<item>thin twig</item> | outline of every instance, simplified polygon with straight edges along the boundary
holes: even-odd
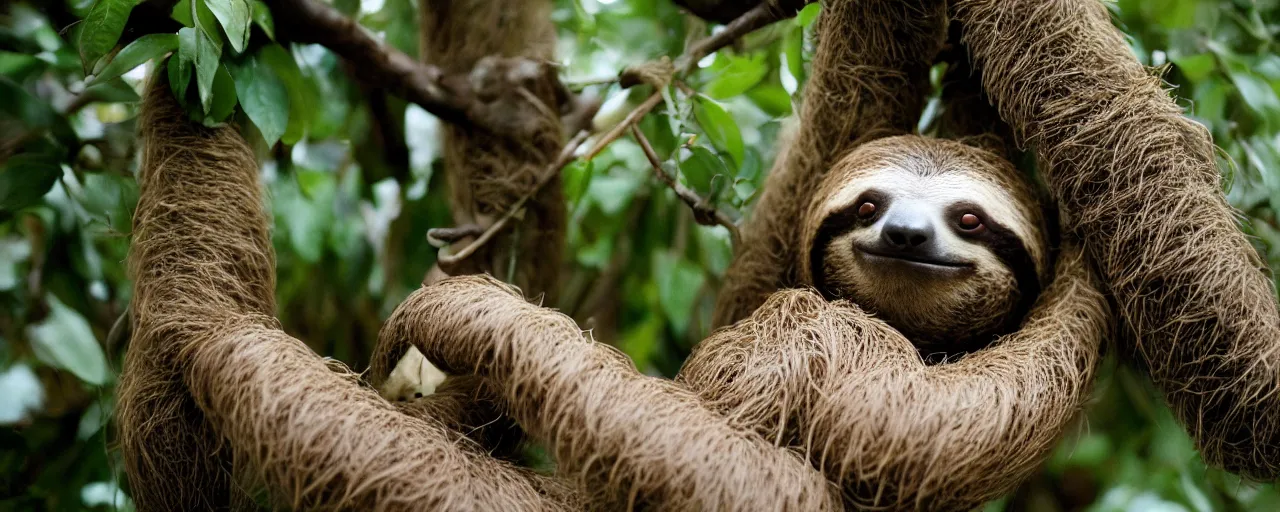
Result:
[[[620,137],[628,128],[636,123],[659,103],[663,100],[660,91],[656,91],[647,98],[647,99],[634,109],[619,123],[598,139],[597,141],[583,157],[584,160],[591,160],[602,151],[608,145]]]
[[[766,0],[762,2],[732,21],[722,30],[693,44],[686,51],[676,62],[677,72],[683,74],[690,72],[697,62],[706,56],[730,44],[746,34],[775,22],[794,16],[790,9],[779,9]]]
[[[573,160],[573,156],[577,149],[587,138],[590,132],[583,130],[578,133],[566,144],[557,158],[548,166],[526,194],[516,201],[499,220],[491,225],[475,240],[457,253],[449,254],[441,254],[437,259],[438,264],[442,267],[453,265],[467,258],[486,243],[509,222],[538,191],[555,177],[559,175],[560,170]]]
[[[735,223],[724,213],[708,203],[694,191],[681,183],[663,169],[662,162],[647,139],[639,129],[633,126],[631,130],[633,136],[641,147],[659,179],[676,193],[678,198],[688,205],[694,213],[694,218],[699,224],[711,226],[718,225],[724,226],[729,232],[732,243],[736,248],[740,239],[739,231]]]
[[[732,243],[736,246],[739,240],[739,229],[725,213],[706,204],[692,191],[676,182],[661,169],[661,162],[647,140],[636,128],[636,123],[664,99],[659,89],[630,112],[623,120],[599,138],[582,157],[582,161],[590,161],[630,128],[641,145],[660,178],[670,187],[692,208],[699,223],[706,225],[722,225],[729,231]],[[790,16],[765,1],[727,25],[725,29],[692,45],[676,62],[675,71],[681,75],[687,74],[698,60],[752,31]],[[456,264],[470,256],[502,230],[523,207],[526,202],[535,195],[572,160],[574,153],[591,132],[582,130],[566,145],[559,156],[525,195],[515,202],[498,221],[489,226],[471,243],[456,253],[438,255],[437,264],[442,268]],[[305,3],[314,0],[274,0],[274,3],[288,2]]]
[[[607,76],[603,77],[589,78],[566,81],[565,86],[572,90],[580,90],[588,86],[612,84],[618,82],[619,78],[616,76]]]
[[[428,230],[427,235],[428,242],[433,246],[437,248],[444,248],[465,238],[473,236],[478,236],[484,232],[484,228],[476,224],[465,224],[465,225],[447,228],[433,228]]]

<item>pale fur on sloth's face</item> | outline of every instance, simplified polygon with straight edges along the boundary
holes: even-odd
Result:
[[[1010,194],[999,180],[965,168],[957,162],[941,162],[925,160],[868,169],[853,176],[821,206],[826,213],[854,208],[871,198],[878,205],[874,215],[828,241],[821,269],[825,290],[835,296],[850,299],[891,323],[924,350],[947,350],[983,342],[1003,326],[1007,317],[1017,308],[1020,297],[1015,272],[992,250],[990,236],[980,237],[961,229],[960,218],[965,212],[978,215],[985,229],[996,228],[1004,237],[1015,236],[1027,245],[1037,245],[1043,236],[1037,219],[1029,218],[1027,200]],[[932,225],[933,257],[952,266],[910,262],[875,254],[888,218],[899,212],[908,212],[917,220],[927,218]],[[1044,250],[1039,245],[1027,249]]]

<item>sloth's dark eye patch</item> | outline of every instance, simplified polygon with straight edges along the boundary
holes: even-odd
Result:
[[[876,204],[870,201],[863,201],[859,206],[857,210],[857,215],[861,218],[867,218],[873,215],[877,212],[877,208]]]

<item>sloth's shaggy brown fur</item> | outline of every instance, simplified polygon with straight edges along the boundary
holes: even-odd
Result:
[[[508,67],[501,57],[522,57],[534,60],[553,59],[556,36],[551,17],[551,2],[544,0],[421,0],[422,59],[452,73],[470,73],[472,86],[477,89],[480,101],[510,102],[501,109],[533,127],[522,131],[533,135],[524,141],[482,132],[466,126],[444,125],[444,164],[448,175],[455,223],[487,226],[508,211],[534,185],[561,148],[563,141],[559,116],[561,88],[551,68],[528,69],[524,66]],[[522,218],[506,229],[512,236],[498,237],[450,271],[454,274],[477,273],[498,268],[504,277],[513,253],[518,255],[513,282],[532,295],[545,294],[552,300],[558,285],[565,231],[566,209],[559,177],[545,184],[528,204]],[[506,83],[496,75],[520,76],[519,84],[529,95],[516,94],[512,91],[485,91],[491,84]]]
[[[1102,339],[1110,322],[1106,304],[1077,247],[1071,246],[1058,257],[1057,276],[1019,331],[1002,338],[986,349],[949,364],[927,366],[907,339],[884,323],[863,313],[854,303],[829,302],[808,289],[776,293],[748,319],[713,334],[688,359],[677,378],[738,426],[751,429],[777,444],[802,450],[830,479],[840,484],[846,505],[853,508],[951,510],[967,510],[1014,490],[1040,463],[1081,409],[1089,393]]]
[[[380,337],[381,355],[374,360],[370,375],[375,382],[385,377],[410,344],[415,344],[429,360],[439,362],[445,372],[482,375],[494,384],[510,413],[531,435],[547,443],[564,477],[574,480],[596,508],[611,510],[636,507],[664,510],[835,510],[841,508],[833,486],[795,452],[774,446],[747,428],[731,426],[725,417],[705,407],[696,395],[669,381],[640,374],[623,354],[584,335],[570,317],[526,302],[519,292],[487,276],[466,276],[448,279],[411,294],[386,323]]]
[[[675,383],[641,375],[622,354],[583,335],[570,318],[527,302],[512,288],[487,277],[455,277],[417,291],[387,321],[370,374],[382,380],[411,343],[449,372],[484,377],[443,386],[440,396],[392,406],[341,365],[326,361],[280,330],[273,318],[274,259],[253,156],[233,127],[209,129],[189,123],[161,77],[148,87],[140,121],[144,153],[130,264],[134,279],[133,337],[119,391],[118,427],[131,487],[140,510],[181,510],[251,506],[257,489],[275,506],[307,509],[552,510],[594,508],[817,510],[969,508],[1007,492],[1037,466],[1083,405],[1109,321],[1106,303],[1088,270],[1097,264],[1125,320],[1125,337],[1193,431],[1208,460],[1255,477],[1276,476],[1280,316],[1269,284],[1220,193],[1207,134],[1181,115],[1157,82],[1133,60],[1102,8],[1086,0],[963,0],[952,6],[991,95],[1022,140],[1038,148],[1071,227],[1083,236],[1088,260],[1070,243],[1059,254],[1054,278],[1018,331],[954,363],[927,366],[903,336],[848,302],[827,302],[809,290],[777,290],[803,283],[798,222],[835,158],[863,141],[908,130],[918,114],[927,65],[943,40],[941,1],[859,0],[828,2],[818,26],[822,34],[798,136],[781,157],[746,235],[745,251],[728,275],[716,321],[729,324],[698,347]],[[478,217],[501,213],[558,139],[551,131],[524,147],[481,148],[489,139],[450,128],[450,162],[465,164],[455,206]],[[451,58],[483,44],[505,45],[526,19],[546,20],[544,2],[428,1],[426,34],[469,29],[433,18],[452,8],[476,9],[488,43],[462,32],[425,46],[427,58]],[[494,458],[483,447],[505,428],[490,407],[500,410],[552,448],[561,477],[547,478]],[[522,225],[521,236],[561,236],[563,214],[554,182]],[[515,278],[536,294],[549,276],[522,268]],[[495,255],[512,248],[497,246],[475,264],[499,269]],[[491,38],[494,25],[506,29],[507,38]],[[489,407],[468,407],[479,396]]]
[[[1237,226],[1237,216],[1225,200],[1209,134],[1204,127],[1185,117],[1159,80],[1135,60],[1102,4],[1087,0],[968,0],[957,2],[953,13],[964,29],[964,40],[983,73],[986,89],[1022,141],[1036,149],[1068,227],[1081,234],[1116,303],[1125,347],[1146,367],[1194,438],[1206,461],[1250,477],[1269,480],[1280,476],[1280,322],[1274,289],[1265,266]]]
[[[742,240],[718,297],[713,325],[722,326],[746,317],[778,289],[802,285],[798,275],[802,234],[796,219],[802,218],[817,185],[838,156],[861,141],[885,135],[911,132],[918,120],[927,87],[929,66],[945,40],[946,7],[938,0],[870,1],[825,2],[817,27],[818,46],[812,62],[812,73],[805,88],[798,135],[780,152],[753,211],[752,219],[742,227]]]
[[[234,126],[207,129],[189,122],[161,76],[148,87],[140,121],[144,153],[130,264],[136,287],[132,307],[134,332],[122,377],[117,415],[120,443],[135,500],[140,510],[195,510],[253,503],[244,489],[266,487],[271,502],[293,508],[349,508],[379,510],[457,509],[566,509],[564,487],[495,459],[435,418],[416,418],[397,411],[346,368],[326,362],[301,343],[280,331],[273,318],[274,264],[255,160]]]

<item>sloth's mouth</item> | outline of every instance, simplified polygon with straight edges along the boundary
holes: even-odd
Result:
[[[877,251],[859,247],[859,251],[873,261],[878,260],[891,260],[895,262],[923,268],[928,270],[947,271],[955,271],[973,268],[971,263],[967,262],[930,257],[918,254]]]

